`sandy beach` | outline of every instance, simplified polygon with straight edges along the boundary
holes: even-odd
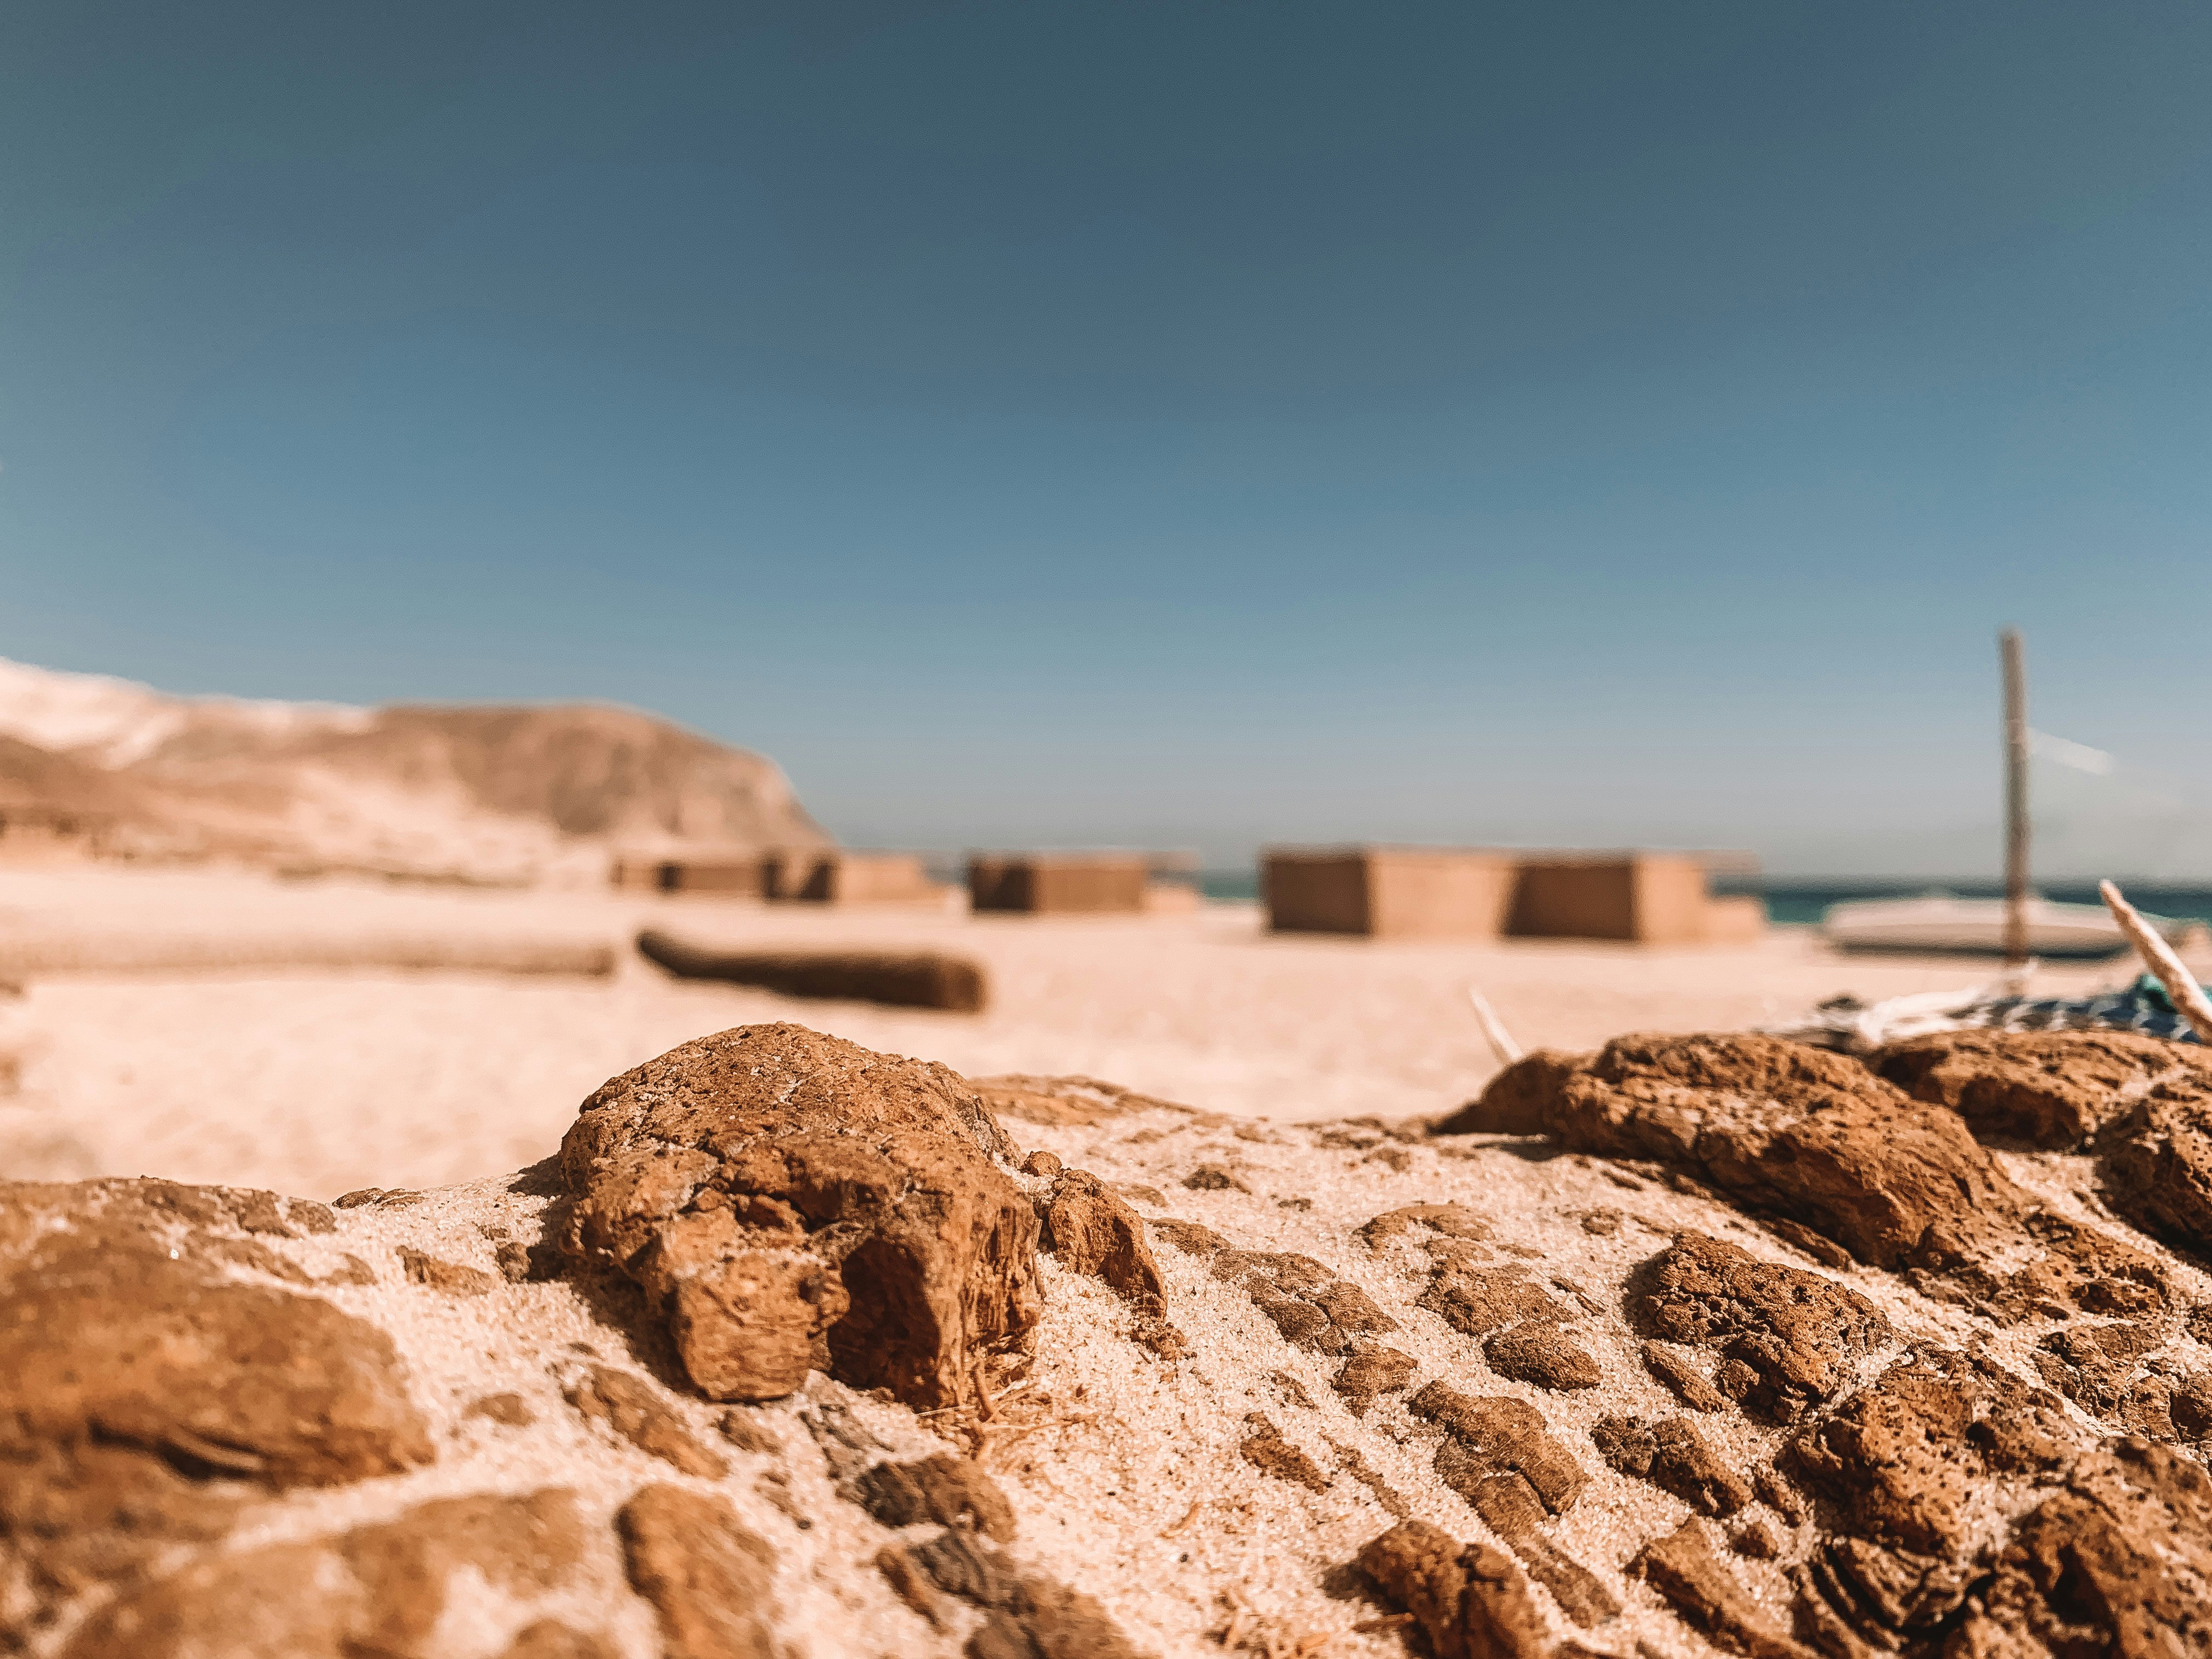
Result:
[[[5,1017],[22,1059],[19,1093],[0,1103],[0,1164],[18,1178],[155,1174],[326,1197],[366,1184],[426,1186],[488,1178],[550,1153],[585,1095],[608,1078],[699,1035],[753,1022],[787,1018],[880,1050],[943,1061],[967,1075],[1079,1073],[1223,1114],[1285,1121],[1440,1113],[1468,1098],[1497,1067],[1463,994],[1478,984],[1522,1043],[1584,1049],[1624,1030],[1734,1030],[1783,1017],[1842,991],[1872,998],[1972,984],[1988,970],[1974,960],[1840,957],[1806,929],[1777,928],[1757,945],[1665,949],[1577,942],[1406,943],[1267,935],[1255,906],[1209,904],[1194,915],[1116,918],[987,917],[893,907],[836,909],[586,890],[447,890],[347,878],[285,883],[255,872],[56,866],[0,871],[0,972],[26,985]],[[791,999],[757,990],[674,981],[636,957],[630,941],[647,924],[708,942],[757,946],[925,946],[972,955],[992,975],[991,1007],[975,1017]],[[170,940],[280,953],[287,941],[342,956],[348,944],[395,939],[611,945],[617,967],[606,977],[331,968],[47,971],[23,963]],[[2086,989],[2128,974],[2126,963],[2048,968],[2038,987]]]

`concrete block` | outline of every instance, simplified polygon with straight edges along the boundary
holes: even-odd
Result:
[[[1262,856],[1262,896],[1273,931],[1334,933],[1382,938],[1496,938],[1503,925],[1511,890],[1514,863],[1511,854],[1483,849],[1354,847],[1343,848],[1271,849]]]
[[[1521,860],[1506,930],[1513,936],[1610,939],[1659,944],[1700,942],[1709,935],[1707,875],[1704,862],[1689,855],[1632,854],[1586,855],[1534,854]]]
[[[1147,860],[1139,854],[986,854],[969,859],[968,881],[971,908],[978,912],[1040,914],[1137,914],[1146,908]]]

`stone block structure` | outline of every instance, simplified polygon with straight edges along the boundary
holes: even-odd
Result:
[[[940,890],[929,881],[921,856],[909,854],[811,851],[771,854],[762,861],[763,895],[774,901],[834,904],[920,902],[935,897]]]
[[[1477,849],[1353,847],[1332,848],[1272,848],[1262,859],[1262,894],[1272,931],[1351,933],[1372,937],[1495,938],[1503,928],[1512,892],[1514,859],[1511,854]]]
[[[1042,914],[1139,914],[1147,908],[1148,862],[1143,854],[1133,853],[979,854],[968,862],[968,883],[971,908],[977,912]]]

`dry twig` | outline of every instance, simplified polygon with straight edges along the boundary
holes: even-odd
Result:
[[[2120,927],[2166,990],[2175,1008],[2185,1017],[2201,1041],[2212,1044],[2212,1002],[2165,939],[2142,918],[2111,880],[2100,882],[2100,893]]]

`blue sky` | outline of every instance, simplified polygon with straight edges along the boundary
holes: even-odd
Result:
[[[2027,631],[2038,725],[2155,771],[2156,809],[2119,786],[2055,777],[2042,796],[2062,862],[2212,877],[2206,617],[2212,615],[2212,9],[2159,5],[1246,6],[111,6],[76,0],[0,13],[0,654],[192,690],[345,700],[604,698],[647,707],[776,757],[834,830],[869,844],[1161,842],[1234,859],[1264,840],[1354,838],[1753,846],[1780,871],[1984,872],[1996,863],[1996,627]]]

